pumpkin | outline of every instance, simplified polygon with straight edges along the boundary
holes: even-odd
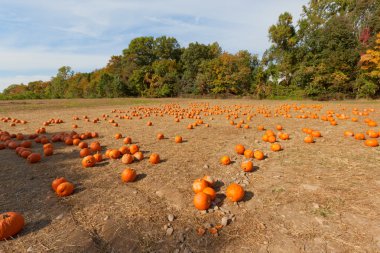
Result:
[[[136,176],[136,172],[135,170],[130,168],[126,168],[126,170],[125,168],[121,174],[121,178],[122,182],[126,183],[131,182],[133,182],[136,178],[137,174]]]
[[[14,212],[8,212],[0,214],[0,241],[6,239],[7,239],[15,235],[22,230],[23,226],[24,228],[25,221],[22,215],[18,213]]]
[[[157,139],[160,140],[164,139],[164,135],[162,133],[158,133],[160,134],[157,134]]]
[[[194,197],[193,202],[194,206],[199,210],[206,210],[210,207],[211,203],[211,199],[209,195],[203,192],[198,192]]]
[[[81,139],[79,138],[74,138],[73,141],[73,145],[74,145],[78,146],[81,141]]]
[[[227,156],[222,156],[222,158],[220,160],[221,164],[225,165],[229,165],[231,162],[230,158]]]
[[[314,140],[313,136],[309,135],[305,137],[304,140],[305,143],[313,143],[314,141]]]
[[[249,172],[253,171],[253,165],[252,161],[243,161],[241,164],[241,168],[242,168],[244,172]]]
[[[270,137],[266,134],[265,133],[262,137],[262,139],[264,142],[268,142],[268,138]]]
[[[379,146],[379,144],[377,140],[375,139],[368,139],[365,141],[365,145],[371,147],[375,147]]]
[[[245,147],[241,144],[239,144],[235,146],[235,152],[240,155],[243,155],[245,150]]]
[[[30,148],[32,146],[32,142],[30,141],[25,141],[21,142],[20,146],[26,148]]]
[[[365,139],[365,135],[362,133],[359,133],[355,134],[355,139],[358,140],[364,140]]]
[[[244,152],[244,156],[249,159],[249,158],[253,158],[254,156],[254,152],[252,150],[248,149],[247,148]]]
[[[144,159],[144,157],[143,153],[139,151],[140,152],[137,152],[133,155],[135,159],[136,158],[139,162],[140,161]]]
[[[321,137],[321,133],[318,131],[312,131],[311,134],[313,137],[317,137],[317,138]]]
[[[68,145],[73,145],[73,139],[71,138],[66,138],[65,140],[65,144]]]
[[[115,133],[115,139],[121,139],[122,138],[122,134],[121,133],[117,133],[116,135]]]
[[[67,180],[63,177],[59,178],[55,178],[57,179],[53,180],[52,185],[51,185],[53,190],[56,191],[58,186],[62,183],[67,182]]]
[[[152,164],[158,164],[160,162],[160,158],[158,154],[154,153],[150,155],[149,162]]]
[[[103,159],[102,154],[98,153],[94,154],[93,157],[94,157],[96,162],[102,162]]]
[[[130,153],[130,150],[128,146],[123,146],[119,148],[119,150],[122,155]]]
[[[281,133],[279,136],[280,139],[283,140],[288,140],[289,138],[289,134],[285,133]]]
[[[211,200],[215,200],[216,196],[216,192],[213,188],[209,187],[205,187],[207,188],[204,188],[202,192],[207,194],[208,195],[209,195]]]
[[[276,128],[279,132],[280,131],[284,128],[280,125],[277,125]]]
[[[152,122],[150,121],[148,121],[147,124],[147,126],[152,126]]]
[[[215,179],[213,177],[206,175],[202,178],[208,183],[209,186],[213,186],[215,182]]]
[[[115,149],[114,149],[110,151],[109,156],[111,159],[116,159],[120,158],[121,154],[119,150]]]
[[[91,167],[95,166],[96,162],[96,160],[94,156],[90,155],[85,157],[82,160],[82,165],[84,168]]]
[[[27,161],[30,163],[36,163],[40,161],[41,161],[41,155],[38,153],[32,153],[27,157]]]
[[[275,152],[282,150],[281,149],[281,145],[277,143],[275,143],[271,145],[270,149]]]
[[[21,153],[21,157],[26,159],[32,152],[29,150],[23,150]]]
[[[175,143],[182,143],[182,137],[180,136],[175,136]]]
[[[378,132],[377,132],[373,130],[369,130],[368,129],[367,134],[370,138],[378,138],[379,136]]]
[[[344,136],[346,137],[350,137],[354,136],[354,133],[351,131],[348,130],[344,132]]]
[[[138,145],[134,144],[130,146],[129,149],[131,154],[134,154],[139,151],[139,149]]]
[[[254,153],[254,158],[258,160],[263,160],[265,157],[264,153],[260,150],[255,150]]]
[[[44,156],[49,156],[53,155],[54,151],[53,152],[53,148],[46,148],[42,151],[44,152]]]
[[[243,188],[238,184],[234,183],[232,183],[227,187],[226,194],[227,198],[234,202],[237,202],[243,199],[245,193]]]
[[[68,196],[72,194],[74,190],[74,185],[72,183],[68,182],[64,182],[60,184],[59,184],[57,188],[56,193],[58,196],[63,197]]]
[[[124,154],[121,159],[122,163],[127,164],[131,164],[134,160],[134,156],[133,156],[130,154]]]
[[[102,148],[101,147],[100,143],[97,141],[93,142],[90,144],[90,149],[94,152],[100,152]]]
[[[260,131],[264,131],[265,129],[265,127],[261,125],[260,125],[256,128]]]
[[[48,143],[43,145],[43,149],[52,148],[54,148],[53,145],[54,144]]]
[[[14,141],[10,141],[8,144],[8,148],[12,149],[16,149],[19,145],[18,143]]]
[[[268,142],[272,143],[276,142],[276,137],[273,135],[272,135],[268,137]]]
[[[124,137],[123,143],[126,144],[131,144],[132,142],[132,141],[131,137],[126,137],[125,139]]]
[[[85,142],[80,142],[78,145],[79,148],[82,149],[89,147],[87,146],[89,145]]]
[[[203,189],[204,189],[209,186],[208,182],[206,180],[202,179],[196,179],[193,183],[192,188],[195,193],[197,193],[203,191]]]
[[[91,153],[90,149],[88,148],[83,148],[85,149],[81,149],[79,154],[81,158],[83,158],[90,155]]]

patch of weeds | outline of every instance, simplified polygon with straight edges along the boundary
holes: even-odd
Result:
[[[319,215],[323,217],[328,217],[328,216],[333,214],[333,211],[328,207],[319,207],[318,209],[314,210],[314,214]]]
[[[285,191],[285,189],[281,187],[277,187],[279,188],[274,188],[272,189],[272,193],[280,193]]]

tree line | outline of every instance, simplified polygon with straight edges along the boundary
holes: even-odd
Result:
[[[291,14],[287,12],[280,15],[277,22],[269,28],[268,35],[271,45],[260,58],[246,50],[242,50],[234,54],[223,51],[217,42],[207,45],[196,42],[190,44],[186,47],[181,47],[175,38],[164,36],[155,38],[150,36],[134,38],[120,56],[112,56],[106,67],[87,73],[74,72],[69,66],[62,66],[50,81],[36,81],[26,84],[12,84],[0,94],[0,99],[53,98],[90,98],[135,96],[150,97],[172,97],[186,95],[224,95],[251,96],[259,98],[305,98],[322,99],[367,98],[380,96],[380,0],[311,0],[304,9],[296,25]]]

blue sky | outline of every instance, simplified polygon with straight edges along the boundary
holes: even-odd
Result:
[[[296,20],[299,16],[303,5],[307,4],[308,0],[236,0],[232,1],[212,0],[67,0],[38,0],[28,1],[10,0],[6,1],[0,0],[0,91],[10,84],[17,83],[27,83],[34,80],[48,80],[56,74],[58,68],[65,65],[71,66],[74,71],[86,72],[105,66],[111,55],[120,55],[123,49],[128,47],[130,40],[139,36],[158,36],[165,35],[175,37],[183,47],[194,41],[208,44],[217,41],[224,50],[232,53],[242,49],[261,55],[269,45],[267,32],[270,25],[276,23],[279,14],[285,11],[291,12]]]

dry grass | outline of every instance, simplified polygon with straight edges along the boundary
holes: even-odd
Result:
[[[20,211],[26,219],[27,225],[15,240],[0,242],[0,252],[26,252],[28,248],[36,252],[172,252],[176,249],[197,252],[380,252],[379,192],[380,176],[380,148],[366,148],[361,142],[343,137],[343,131],[349,129],[355,132],[365,132],[368,128],[363,122],[364,117],[357,123],[339,120],[335,127],[321,120],[286,119],[279,117],[266,118],[259,115],[251,119],[251,129],[240,129],[230,126],[223,115],[202,118],[212,127],[200,126],[188,131],[185,127],[195,120],[185,119],[176,124],[171,116],[126,120],[117,119],[111,109],[129,110],[130,106],[160,106],[170,103],[177,103],[183,108],[188,108],[190,103],[207,103],[231,109],[234,104],[243,104],[254,110],[261,104],[273,109],[285,102],[241,100],[139,99],[108,99],[104,100],[52,100],[0,103],[0,118],[6,116],[27,120],[29,124],[13,127],[0,122],[0,129],[15,133],[31,133],[49,118],[62,118],[66,123],[47,127],[48,134],[71,131],[72,115],[87,115],[91,119],[107,113],[119,123],[120,127],[112,127],[106,120],[96,124],[78,121],[78,132],[97,131],[100,135],[99,141],[107,148],[121,147],[122,141],[113,139],[114,134],[121,133],[140,145],[146,156],[153,152],[159,153],[164,162],[154,166],[149,164],[147,159],[130,165],[143,177],[133,184],[123,185],[119,179],[119,173],[126,167],[119,161],[106,161],[96,167],[88,169],[81,168],[78,148],[56,143],[56,154],[35,165],[29,165],[10,150],[0,150],[0,211]],[[246,199],[237,206],[224,199],[222,207],[235,214],[236,220],[221,230],[217,238],[209,234],[198,236],[195,230],[206,223],[219,224],[224,214],[218,211],[201,215],[192,205],[192,181],[206,174],[212,175],[223,182],[219,192],[223,193],[230,182],[248,178],[249,184],[245,189],[249,193]],[[253,161],[258,168],[254,173],[241,174],[240,162],[244,159],[234,153],[234,146],[239,143],[247,147],[262,149],[269,157],[263,161]],[[256,125],[264,125],[268,129],[273,129],[277,124],[281,124],[292,139],[280,142],[285,150],[275,153],[271,152],[268,144],[261,141],[262,132],[255,129]],[[376,101],[370,102],[325,102],[322,111],[329,109],[341,112],[343,107],[348,108],[343,112],[351,116],[351,108],[373,108],[377,110],[369,116],[380,123],[380,103]],[[77,188],[74,195],[58,199],[50,188],[51,180],[62,175],[75,183]],[[302,126],[320,130],[324,136],[313,144],[303,144]],[[165,236],[164,226],[168,223],[167,214],[173,214],[177,218],[171,223],[174,229],[173,236]],[[229,166],[221,166],[218,159],[223,155],[229,155],[235,163]],[[186,143],[175,144],[173,139],[176,134],[182,135]],[[167,139],[157,141],[155,135],[161,131]],[[148,119],[154,123],[152,127],[145,126]],[[40,145],[34,144],[33,149],[40,152]],[[314,102],[292,102],[288,103],[309,104]]]

